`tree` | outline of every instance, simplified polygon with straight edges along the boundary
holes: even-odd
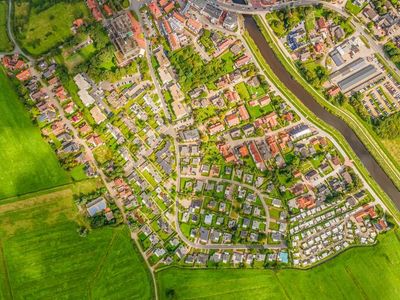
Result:
[[[400,112],[398,112],[388,117],[378,124],[375,128],[379,136],[383,138],[389,139],[393,139],[400,136]]]
[[[371,116],[362,103],[363,94],[359,92],[357,92],[350,97],[349,102],[353,107],[361,118],[365,121],[369,121],[368,122],[371,120]]]

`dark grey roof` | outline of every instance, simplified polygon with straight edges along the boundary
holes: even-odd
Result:
[[[222,10],[213,5],[207,3],[203,10],[203,12],[209,16],[210,18],[219,19],[222,14]]]
[[[350,73],[355,71],[359,69],[365,65],[365,61],[364,58],[359,58],[355,60],[346,65],[340,69],[332,73],[330,77],[333,79],[339,76],[342,76]]]
[[[351,87],[357,84],[361,84],[364,80],[368,78],[372,75],[377,72],[377,70],[374,65],[369,65],[356,72],[344,79],[339,82],[338,81],[338,86],[344,91],[348,90]]]
[[[336,51],[333,51],[330,55],[332,59],[336,65],[337,66],[343,65],[344,61],[342,57],[339,53],[339,52],[335,50]]]

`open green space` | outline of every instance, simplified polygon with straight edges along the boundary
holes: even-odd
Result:
[[[252,119],[256,119],[273,111],[274,109],[273,105],[271,104],[266,105],[268,106],[262,107],[258,106],[254,106],[246,105],[246,107]]]
[[[353,0],[347,0],[346,4],[345,5],[346,10],[351,13],[351,14],[356,15],[361,12],[361,11],[368,3],[369,2],[365,2],[360,6],[356,5]]]
[[[313,10],[312,12],[311,12],[305,16],[305,28],[307,31],[308,32],[315,29],[316,24],[315,19],[315,15]]]
[[[204,62],[198,53],[190,46],[185,47],[170,54],[170,60],[172,65],[176,71],[178,76],[181,89],[185,92],[205,84],[213,83],[222,76],[232,71],[233,69],[233,56],[227,52],[219,58],[214,58],[208,62]]]
[[[72,35],[71,27],[75,19],[85,17],[89,15],[85,2],[71,1],[59,1],[55,5],[53,1],[50,5],[38,6],[37,2],[30,3],[26,9],[27,1],[22,1],[16,4],[15,24],[16,30],[16,34],[21,46],[33,55],[39,55],[47,52],[62,43]],[[51,1],[43,1],[44,5]]]
[[[235,89],[238,93],[240,98],[244,100],[249,100],[251,97],[249,92],[247,88],[245,83],[243,82],[241,82],[236,85],[235,84]]]
[[[85,172],[85,165],[83,164],[79,164],[81,165],[78,165],[72,169],[70,171],[71,176],[74,181],[79,181],[83,180],[88,179],[88,178]]]
[[[86,226],[85,221],[78,212],[72,198],[74,192],[89,192],[87,185],[83,190],[80,183],[63,190],[44,195],[0,205],[0,299],[151,299],[152,289],[144,262],[131,241],[126,227],[105,227],[91,231],[85,236],[81,236],[78,229]]]
[[[18,96],[14,90],[14,86],[4,73],[3,69],[0,69],[0,163],[0,199],[23,194],[63,184],[68,183],[70,180],[67,174],[61,167],[54,152],[51,148],[42,138],[39,129],[32,124],[29,116]]]
[[[7,22],[8,6],[6,1],[2,0],[0,0],[0,52],[4,52],[11,51],[13,47],[9,39],[7,32]]]
[[[211,39],[211,31],[207,29],[205,29],[203,33],[199,39],[199,41],[203,46],[205,49],[207,53],[212,54],[216,50],[214,45]]]
[[[379,242],[376,246],[355,248],[351,249],[328,262],[309,270],[300,270],[288,269],[284,270],[228,269],[191,269],[169,268],[157,273],[160,299],[193,299],[193,295],[197,295],[203,299],[338,299],[398,299],[400,295],[400,240],[399,231],[391,231],[380,238]]]

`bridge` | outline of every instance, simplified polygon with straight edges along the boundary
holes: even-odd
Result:
[[[268,13],[269,12],[282,9],[286,7],[294,7],[312,5],[322,4],[325,6],[337,11],[342,9],[339,7],[327,2],[315,0],[302,0],[294,1],[296,0],[288,1],[284,1],[269,5],[258,7],[254,7],[249,4],[227,3],[221,1],[215,0],[206,0],[206,2],[215,6],[223,10],[228,11],[234,12],[240,14],[252,14],[252,15]]]

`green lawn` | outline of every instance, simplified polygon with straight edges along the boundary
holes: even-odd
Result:
[[[39,129],[32,125],[28,114],[15,92],[12,84],[0,68],[0,163],[0,199],[35,191],[67,183],[70,180],[67,174],[60,166],[56,156],[48,144],[42,139]]]
[[[246,103],[246,107],[250,115],[253,119],[259,118],[259,117],[267,114],[273,111],[274,109],[275,108],[271,105],[273,104],[268,104],[268,105],[264,107],[256,106],[251,106],[247,104]]]
[[[247,88],[245,83],[243,82],[238,83],[240,84],[235,85],[235,88],[239,95],[242,100],[249,100],[251,97],[249,92]]]
[[[341,299],[398,299],[400,295],[400,233],[392,231],[381,237],[378,246],[351,249],[332,260],[310,270],[303,271],[299,270],[255,270],[225,269],[209,270],[199,269],[195,270],[172,268],[159,272],[157,276],[161,299],[192,299],[195,294],[204,299]]]
[[[0,299],[150,299],[152,291],[151,282],[147,274],[146,268],[139,254],[132,244],[127,229],[124,225],[116,228],[109,227],[93,230],[85,237],[81,237],[78,233],[78,222],[82,224],[83,220],[78,217],[77,210],[72,198],[72,189],[65,189],[54,193],[8,204],[0,205],[0,254],[2,260],[0,264]]]
[[[346,10],[352,14],[355,15],[359,14],[364,7],[369,3],[367,2],[365,2],[361,7],[357,5],[353,4],[353,0],[347,0],[347,1],[345,5]]]
[[[85,172],[85,165],[83,164],[81,164],[73,168],[70,172],[71,176],[74,181],[79,181],[83,180],[88,179],[88,177]]]
[[[34,9],[30,9],[29,12],[28,21],[17,35],[21,45],[23,47],[29,52],[34,55],[39,55],[47,52],[65,41],[69,37],[72,35],[71,27],[74,20],[79,17],[88,15],[88,9],[84,1],[80,2],[69,3],[63,2],[58,3],[45,10],[38,13]],[[16,23],[21,23],[18,19]]]
[[[274,12],[266,14],[266,16],[267,20],[274,32],[276,34],[280,37],[283,37],[287,32],[284,26],[283,22],[280,21],[275,12]]]
[[[85,62],[93,56],[94,52],[95,54],[96,49],[93,44],[90,44],[79,51],[69,56],[64,59],[64,64],[67,66],[68,70],[73,70],[73,68],[80,64]]]
[[[309,32],[314,29],[315,29],[316,22],[315,24],[315,18],[314,11],[311,11],[313,12],[305,16],[305,27],[307,31],[308,32]]]
[[[3,52],[11,51],[12,49],[12,45],[7,34],[7,27],[6,22],[7,20],[8,6],[6,1],[0,0],[0,51]]]

